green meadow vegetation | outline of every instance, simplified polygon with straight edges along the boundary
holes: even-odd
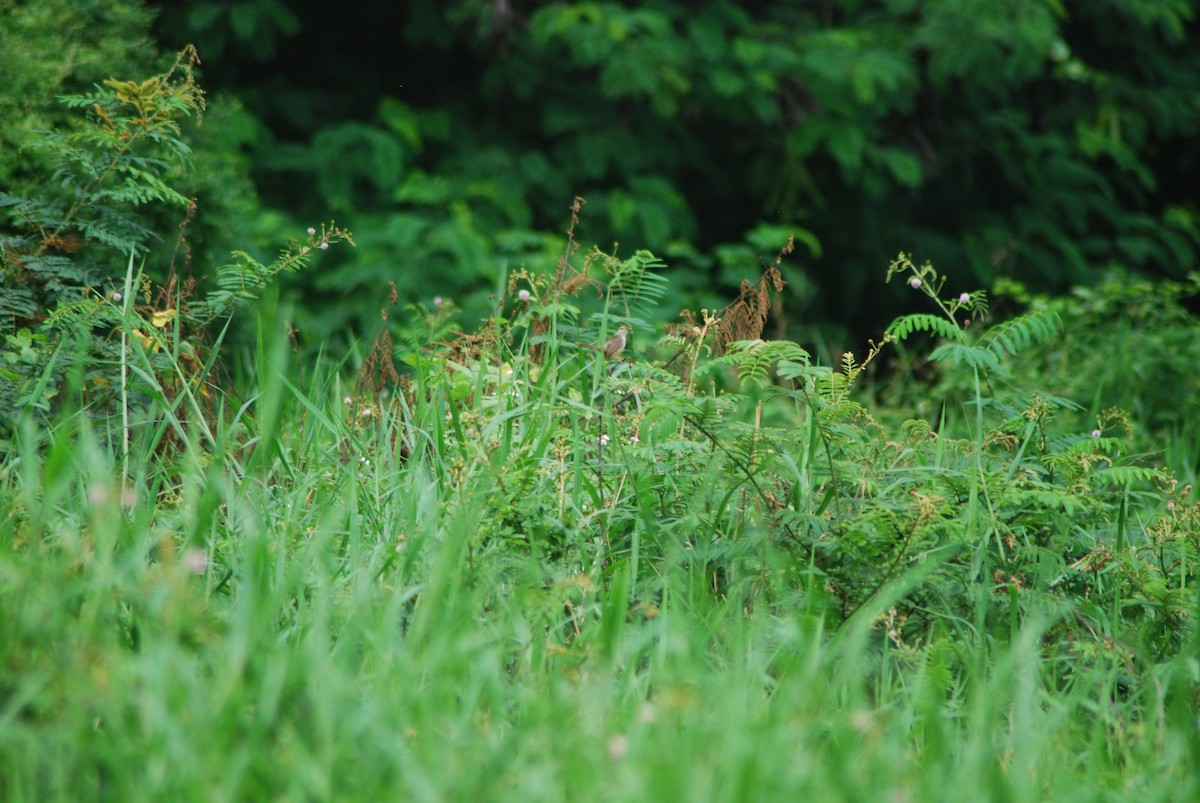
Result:
[[[0,361],[0,795],[7,800],[818,800],[1173,801],[1200,798],[1200,634],[1197,629],[1200,507],[1195,495],[1195,328],[1181,302],[1192,286],[1124,277],[1051,299],[1011,284],[983,291],[911,254],[879,267],[878,285],[906,288],[911,308],[881,335],[828,365],[801,344],[769,337],[793,241],[722,306],[675,315],[666,262],[647,249],[624,253],[580,246],[576,202],[557,264],[511,270],[499,280],[485,321],[463,332],[452,301],[403,307],[395,295],[380,298],[378,336],[337,355],[299,349],[279,279],[353,245],[355,232],[316,222],[267,263],[238,250],[202,284],[181,273],[193,206],[171,183],[190,157],[182,126],[205,109],[189,49],[165,73],[143,81],[111,80],[64,100],[74,123],[36,139],[50,179],[0,197],[6,220]],[[183,220],[166,264],[154,264],[153,220]],[[598,348],[622,323],[633,327],[628,347],[610,359]]]

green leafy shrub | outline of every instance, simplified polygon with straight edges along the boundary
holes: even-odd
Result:
[[[55,404],[77,405],[101,417],[128,413],[131,401],[141,409],[150,398],[181,400],[193,390],[208,397],[206,384],[214,365],[206,347],[207,327],[242,301],[259,297],[272,276],[301,267],[318,251],[349,236],[334,226],[311,229],[307,244],[293,243],[273,265],[264,265],[244,252],[236,252],[234,263],[215,269],[215,287],[198,297],[194,279],[182,271],[191,257],[184,233],[195,212],[195,202],[177,191],[171,181],[192,152],[182,136],[181,120],[204,112],[204,95],[193,79],[198,54],[188,47],[165,73],[140,82],[109,79],[89,94],[65,97],[64,104],[82,113],[82,121],[62,132],[48,132],[35,144],[54,168],[54,182],[45,182],[37,195],[0,194],[0,209],[5,211],[13,232],[0,240],[0,329],[7,331],[0,353],[0,436],[11,434],[20,413],[28,411],[47,421]],[[159,286],[137,263],[151,258],[157,213],[174,206],[183,220],[169,264],[159,271]],[[199,413],[202,405],[191,395],[192,412]],[[59,396],[69,388],[72,398],[65,403]]]
[[[615,319],[637,323],[665,296],[657,277],[664,265],[647,253],[626,261],[594,253],[577,273],[517,277],[508,289],[509,312],[485,333],[458,342],[440,357],[404,358],[415,367],[407,405],[446,411],[431,440],[452,486],[481,470],[495,475],[497,522],[478,528],[479,549],[493,539],[592,574],[613,562],[651,565],[678,560],[681,547],[704,556],[707,593],[727,594],[737,578],[757,577],[751,604],[772,604],[800,592],[808,607],[839,626],[891,612],[895,645],[917,649],[935,632],[1013,640],[1025,621],[1072,612],[1053,632],[1053,648],[1071,652],[1100,633],[1155,643],[1158,656],[1173,655],[1195,629],[1184,602],[1192,591],[1180,568],[1197,560],[1195,534],[1155,535],[1179,504],[1170,475],[1131,452],[1126,419],[1112,412],[1097,430],[1071,427],[1074,403],[1040,386],[1018,365],[1060,340],[1064,322],[1052,308],[989,324],[987,296],[978,292],[943,298],[943,278],[928,264],[918,268],[903,254],[890,269],[936,304],[941,313],[901,316],[861,362],[848,353],[837,368],[820,366],[796,343],[760,339],[768,308],[783,284],[769,273],[723,311],[705,311],[674,328],[658,353],[645,343],[613,366],[576,343],[601,342]],[[856,388],[880,353],[921,331],[942,340],[929,358],[965,381],[945,391],[940,419],[886,422],[856,400]],[[639,605],[662,604],[650,572],[632,592]],[[571,298],[598,283],[604,303],[592,312]],[[661,363],[637,356],[647,351],[672,356]]]
[[[0,72],[6,77],[0,87],[0,187],[12,195],[28,192],[42,183],[51,162],[34,146],[46,130],[68,130],[77,123],[74,114],[56,100],[56,96],[86,92],[95,84],[115,74],[140,74],[156,55],[149,33],[152,12],[140,3],[120,0],[102,4],[77,0],[49,0],[37,3],[19,3],[8,0],[0,4]]]
[[[1157,281],[1118,271],[1094,286],[1077,288],[1065,296],[1028,298],[1019,286],[1008,285],[1007,294],[1015,301],[1024,295],[1031,310],[1045,310],[1058,316],[1073,335],[1033,350],[1015,373],[1015,381],[1026,382],[1037,376],[1048,390],[1077,400],[1083,406],[1078,415],[1084,420],[1096,420],[1108,408],[1127,410],[1144,434],[1157,438],[1170,433],[1183,433],[1200,416],[1200,378],[1195,370],[1200,354],[1195,336],[1196,318],[1184,305],[1200,291],[1200,275],[1190,274],[1185,281]]]
[[[455,333],[439,305],[393,340],[386,326],[353,385],[332,365],[294,362],[284,320],[259,298],[257,349],[217,415],[184,419],[188,394],[153,396],[149,418],[173,430],[182,447],[164,456],[155,427],[129,429],[60,411],[52,439],[25,425],[0,457],[0,695],[8,719],[0,734],[0,774],[14,797],[272,797],[343,791],[370,798],[396,793],[559,799],[568,785],[611,799],[604,772],[617,766],[628,798],[798,796],[816,790],[867,797],[883,788],[938,797],[931,772],[960,792],[1028,799],[1090,787],[1171,794],[1189,788],[1195,699],[1197,507],[1189,491],[1129,455],[1117,426],[1096,436],[1063,423],[1060,400],[998,379],[1026,354],[1062,336],[1052,314],[988,323],[984,293],[945,297],[939,273],[901,257],[892,267],[942,314],[906,316],[864,354],[825,367],[797,343],[762,338],[784,278],[772,265],[725,307],[690,312],[657,339],[644,319],[672,299],[664,262],[649,252],[578,254],[572,234],[555,271],[513,273],[489,321],[472,333]],[[938,362],[971,375],[970,398],[932,421],[878,416],[860,400],[880,353],[933,332]],[[272,267],[234,261],[212,309],[247,308]],[[809,772],[786,762],[742,763],[762,745],[821,758]],[[740,777],[735,788],[707,775],[696,787],[677,780],[708,761]],[[625,351],[608,357],[600,346],[618,325],[634,326]],[[296,251],[307,259],[328,231]]]
[[[767,336],[786,284],[791,243],[729,303],[686,311],[657,338],[654,322],[675,312],[668,262],[647,251],[578,251],[578,203],[554,269],[509,271],[477,330],[457,332],[450,300],[406,305],[413,319],[389,328],[394,291],[382,311],[383,329],[352,383],[338,361],[294,361],[288,327],[269,286],[349,235],[332,225],[311,229],[270,264],[239,250],[205,290],[147,279],[147,210],[181,207],[163,171],[193,86],[156,79],[98,88],[78,137],[49,141],[80,195],[11,198],[22,230],[11,237],[4,268],[49,302],[6,336],[0,354],[11,436],[0,440],[0,781],[12,799],[170,799],[455,797],[701,799],[905,796],[1038,799],[1091,792],[1164,798],[1194,792],[1199,507],[1191,490],[1132,448],[1136,417],[1110,410],[1087,422],[1029,366],[1099,317],[1077,301],[991,318],[1004,299],[953,290],[938,271],[901,255],[889,269],[932,309],[902,316],[862,353],[825,365],[800,343]],[[927,353],[939,381],[908,397],[926,416],[868,403],[879,358],[898,346]],[[254,316],[257,347],[247,356],[228,349],[220,328],[237,312]],[[1158,302],[1180,290],[1149,287],[1144,311],[1172,329],[1187,320]],[[44,263],[43,243],[87,231],[60,262]],[[23,266],[39,259],[60,284],[41,286]],[[620,325],[633,328],[619,355],[601,346]],[[1126,287],[1096,308],[1106,312],[1136,296]],[[134,180],[115,189],[95,179],[118,172]]]
[[[184,159],[190,150],[180,137],[179,119],[204,111],[203,94],[193,80],[194,51],[184,51],[169,72],[141,83],[111,79],[92,93],[63,99],[70,108],[87,111],[87,123],[66,132],[48,133],[37,143],[54,166],[56,181],[35,198],[0,193],[0,207],[5,209],[16,233],[0,242],[3,260],[0,271],[4,293],[0,308],[0,327],[13,332],[27,350],[34,341],[30,330],[39,327],[40,360],[6,350],[7,371],[0,377],[0,409],[11,422],[18,408],[46,411],[74,359],[92,373],[86,386],[108,386],[120,353],[109,337],[132,298],[123,298],[144,288],[119,279],[122,264],[146,253],[154,236],[140,210],[149,205],[174,205],[183,213],[190,201],[164,181],[168,163]],[[62,346],[81,337],[77,355]],[[163,307],[176,308],[172,298]]]
[[[800,4],[778,0],[747,8],[735,3],[507,2],[421,0],[386,10],[247,0],[233,8],[214,2],[163,5],[159,31],[223,54],[212,77],[247,103],[262,129],[251,145],[263,202],[299,219],[335,214],[361,235],[360,249],[301,282],[314,300],[309,321],[315,333],[358,331],[375,318],[370,300],[392,280],[405,301],[454,296],[469,328],[486,314],[506,269],[548,270],[564,206],[577,194],[588,198],[587,242],[651,248],[667,260],[683,307],[717,306],[782,238],[764,246],[756,233],[767,225],[802,235],[809,252],[802,265],[787,267],[789,290],[774,321],[791,339],[809,340],[798,321],[858,332],[833,343],[857,342],[897,315],[902,294],[876,291],[874,271],[881,256],[906,242],[975,288],[1009,275],[1044,293],[1092,283],[1112,267],[1179,280],[1200,253],[1200,218],[1193,189],[1200,181],[1190,145],[1200,134],[1194,7],[1185,0],[1154,3],[1130,0],[1071,6],[1026,0]],[[355,308],[322,304],[329,291],[368,288]],[[330,40],[355,42],[354,75]]]
[[[1190,424],[1200,412],[1200,389],[1194,368],[1200,356],[1194,337],[1195,317],[1186,305],[1197,292],[1196,276],[1180,282],[1142,278],[1118,271],[1094,286],[1078,287],[1062,297],[1034,294],[1012,279],[996,283],[994,302],[1011,319],[992,328],[1003,339],[992,342],[993,350],[1004,345],[1003,333],[1019,322],[1042,324],[1029,332],[1030,342],[1017,343],[1020,359],[998,361],[998,355],[986,355],[993,387],[1040,388],[1045,398],[1054,400],[1061,426],[1078,431],[1121,432],[1132,450],[1146,452],[1190,482],[1196,475],[1196,461],[1190,454]],[[962,405],[971,399],[975,381],[969,365],[941,358],[962,347],[950,343],[927,356],[920,351],[902,354],[900,363],[936,385],[932,394],[923,383],[905,383],[902,372],[877,387],[877,397],[884,406],[909,408],[923,416],[937,416],[939,404]],[[917,329],[918,315],[897,322]],[[1049,326],[1061,327],[1066,336],[1050,336]],[[1173,444],[1165,453],[1161,453],[1163,443]]]

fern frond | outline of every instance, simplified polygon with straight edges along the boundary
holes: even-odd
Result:
[[[963,332],[952,322],[941,316],[924,313],[918,313],[899,317],[887,328],[886,333],[898,341],[903,341],[915,331],[925,331],[952,341],[959,342],[963,341]]]
[[[802,360],[792,360],[784,359],[780,360],[777,370],[778,376],[783,379],[793,380],[803,377],[810,377],[816,373],[821,372],[828,373],[831,369],[827,366],[811,366],[809,356],[806,352]]]
[[[747,383],[762,385],[767,383],[771,366],[781,362],[789,364],[787,377],[796,376],[794,365],[807,365],[811,360],[809,353],[797,344],[789,341],[774,341],[748,340],[732,342],[724,355],[709,361],[695,370],[694,376],[698,379],[720,367],[731,366],[736,369],[740,380]]]
[[[775,357],[769,344],[765,341],[740,341],[733,345],[741,350],[743,358],[737,366],[739,378],[743,383],[762,385],[767,382],[769,369],[775,361]]]
[[[68,286],[79,286],[89,284],[97,279],[93,272],[87,271],[67,257],[48,254],[26,257],[21,264],[24,269],[38,276],[40,281],[46,286],[55,289]],[[6,286],[6,292],[10,292]]]
[[[218,268],[216,277],[217,289],[208,294],[204,300],[192,304],[193,315],[198,323],[205,325],[230,312],[239,305],[257,299],[265,286],[275,277],[282,273],[299,271],[307,265],[319,248],[323,248],[328,244],[343,241],[354,244],[349,233],[331,224],[315,239],[306,244],[294,243],[284,250],[272,265],[264,265],[244,251],[234,251],[231,255],[234,261]]]
[[[88,205],[71,223],[85,239],[95,240],[123,253],[135,252],[142,253],[146,250],[146,244],[151,241],[161,239],[156,233],[137,222],[135,218],[114,207],[101,207]]]
[[[1095,438],[1088,436],[1073,436],[1068,444],[1064,445],[1059,453],[1066,456],[1088,454],[1118,456],[1122,453],[1124,448],[1123,443],[1120,439],[1111,437],[1103,437]],[[1061,442],[1055,441],[1051,446],[1056,446]]]
[[[748,424],[741,423],[728,427],[722,440],[726,454],[736,462],[742,470],[752,474],[756,474],[770,464],[778,460],[777,456],[782,450],[780,439],[781,431],[768,428],[754,427]]]
[[[176,191],[159,178],[147,172],[138,172],[127,176],[121,184],[108,188],[100,188],[94,192],[92,203],[105,202],[116,204],[129,204],[135,206],[145,205],[157,201],[185,207],[189,202],[187,197]]]
[[[908,439],[914,441],[918,441],[937,437],[937,434],[930,422],[924,419],[907,419],[901,425],[901,430]]]
[[[835,403],[844,397],[844,395],[850,384],[850,378],[846,373],[832,370],[815,375],[814,391],[829,403]]]
[[[694,369],[692,373],[693,379],[698,381],[721,368],[732,367],[736,368],[743,358],[741,351],[729,351],[719,357],[708,360]]]
[[[693,409],[684,413],[692,425],[705,430],[710,430],[722,423],[722,408],[729,406],[733,400],[731,396],[727,395],[723,397],[706,396],[695,405]]]
[[[656,366],[644,362],[637,364],[634,370],[636,375],[648,380],[653,388],[657,391],[665,391],[673,395],[683,396],[687,394],[687,388],[677,375]]]
[[[67,303],[60,303],[49,316],[46,322],[49,327],[76,328],[84,324],[91,325],[97,322],[97,314],[109,306],[106,302],[93,298]]]
[[[1062,331],[1063,325],[1057,313],[1049,309],[1043,309],[1022,315],[991,327],[983,336],[982,341],[988,349],[999,357],[1013,356],[1037,344],[1051,340]]]
[[[37,314],[37,305],[36,298],[30,290],[20,287],[6,287],[3,293],[0,293],[0,330],[7,332],[16,328],[16,322],[32,319]]]
[[[988,372],[995,372],[1001,369],[1000,356],[987,348],[956,342],[944,343],[935,349],[930,355],[930,359],[936,362],[944,361],[954,365],[965,365],[970,368],[982,370]]]
[[[1164,483],[1167,479],[1167,473],[1160,469],[1142,466],[1113,466],[1096,473],[1094,476],[1097,481],[1103,484],[1113,486],[1148,483]]]
[[[194,305],[201,320],[207,322],[229,311],[238,304],[255,299],[273,274],[277,272],[259,262],[244,251],[235,251],[231,255],[235,260],[217,269],[216,279],[217,289],[208,294],[204,300]]]
[[[627,260],[619,261],[608,258],[606,266],[612,273],[609,285],[613,300],[621,306],[648,318],[664,297],[668,288],[668,280],[658,272],[667,268],[665,263],[648,250],[640,250]]]

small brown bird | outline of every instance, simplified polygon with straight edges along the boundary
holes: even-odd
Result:
[[[618,329],[614,335],[607,341],[603,349],[606,359],[610,359],[620,354],[627,344],[627,337],[630,330],[629,326],[623,324]]]

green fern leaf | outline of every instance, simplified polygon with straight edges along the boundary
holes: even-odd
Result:
[[[609,285],[613,300],[620,306],[648,318],[665,296],[669,286],[667,279],[658,272],[664,270],[668,265],[647,250],[639,250],[631,257],[625,261],[610,260],[606,266],[612,274]]]
[[[1062,328],[1062,321],[1054,310],[1045,309],[1022,315],[992,327],[983,335],[983,341],[990,350],[999,357],[1013,356],[1037,344],[1049,341],[1058,335]]]
[[[1153,483],[1161,483],[1165,481],[1167,476],[1165,472],[1160,469],[1141,466],[1114,466],[1098,472],[1094,476],[1097,481],[1106,485],[1115,486],[1122,486],[1134,484]]]
[[[772,341],[750,340],[733,342],[722,357],[709,361],[695,370],[694,376],[698,379],[721,367],[730,366],[736,368],[740,381],[751,384],[762,385],[768,384],[771,367],[781,362],[794,366],[800,364],[805,365],[811,361],[810,355],[799,345],[789,341]],[[796,375],[796,367],[788,367],[787,374],[779,373],[786,378]]]
[[[943,317],[930,314],[921,313],[902,316],[893,321],[885,332],[898,341],[903,341],[915,331],[925,331],[952,341],[961,342],[963,338],[963,332],[954,323]]]
[[[970,368],[991,372],[999,371],[1001,367],[1000,357],[992,351],[984,347],[968,345],[956,342],[942,344],[930,354],[930,359],[936,362],[945,362],[955,365],[965,365]]]

